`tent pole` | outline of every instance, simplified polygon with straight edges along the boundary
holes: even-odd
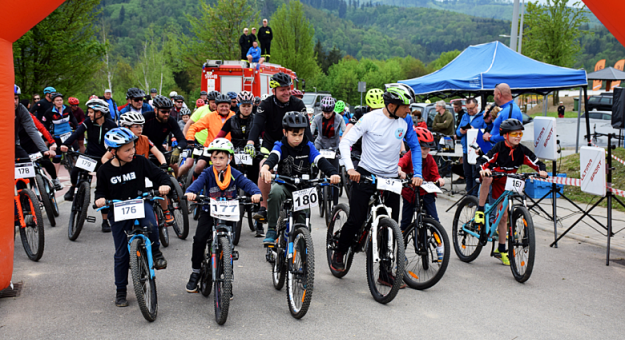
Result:
[[[546,118],[547,114],[548,100],[549,95],[547,94],[543,96],[543,114]]]
[[[579,90],[578,107],[578,115],[577,122],[576,147],[575,152],[576,154],[579,153],[579,137],[580,131],[579,133],[580,127],[582,101],[582,88],[581,86]]]
[[[586,125],[586,129],[587,145],[591,147],[591,137],[590,126],[588,110],[587,103],[587,95],[588,97],[587,91],[587,87],[586,85],[583,89],[584,95],[584,109]],[[580,104],[581,106],[581,101]]]

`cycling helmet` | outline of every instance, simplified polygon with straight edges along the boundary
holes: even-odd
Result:
[[[128,89],[126,97],[127,99],[136,98],[141,98],[145,97],[146,93],[145,95],[144,91],[138,88],[131,88],[129,89]]]
[[[345,104],[342,100],[336,102],[334,110],[337,113],[343,113],[345,109]]]
[[[144,125],[145,123],[145,119],[143,115],[139,113],[136,113],[129,112],[122,114],[120,117],[120,126],[124,127],[129,126],[127,127],[134,125]]]
[[[173,97],[174,101],[178,101],[180,100],[184,102],[184,97],[181,95],[177,95]]]
[[[118,127],[120,128],[115,128],[106,133],[104,139],[105,145],[109,148],[118,148],[129,143],[134,141],[138,139],[138,137],[134,135],[132,131],[127,128],[123,127]]]
[[[90,100],[94,99],[98,99],[100,98],[96,95],[92,95],[87,99]]]
[[[21,95],[21,91],[20,87],[15,84],[14,85],[14,95]]]
[[[237,99],[237,93],[232,91],[231,91],[227,93],[227,95],[231,100],[233,99]]]
[[[202,95],[206,95],[209,94],[205,91],[201,91],[200,93],[200,97]]]
[[[216,138],[209,144],[207,152],[218,151],[225,151],[232,155],[233,153],[234,155],[234,147],[231,141],[225,138]]]
[[[196,102],[196,107],[198,108],[203,106],[206,105],[205,101],[202,99],[198,99]]]
[[[59,97],[63,98],[64,97],[63,94],[56,92],[55,92],[51,94],[51,99],[54,101],[55,98]]]
[[[217,105],[221,103],[226,103],[231,104],[231,102],[230,97],[224,94],[219,94],[215,99],[215,101]]]
[[[87,107],[92,109],[95,111],[99,111],[105,114],[107,114],[110,112],[109,105],[106,101],[103,100],[96,97],[97,98],[91,99],[86,103]]]
[[[374,109],[384,108],[384,103],[383,96],[384,92],[380,89],[374,88],[375,89],[371,89],[366,93],[365,100],[366,104],[370,107]]]
[[[431,132],[427,129],[420,127],[416,127],[415,130],[416,133],[421,147],[428,148],[436,148],[437,146],[434,140],[434,138]]]
[[[335,104],[335,99],[330,96],[325,96],[327,97],[322,98],[320,103],[321,109],[324,112],[332,112],[335,108],[336,102]]]
[[[390,103],[400,105],[409,105],[414,103],[414,99],[415,95],[413,89],[407,85],[398,83],[394,83],[385,85],[386,91],[383,96],[385,106]]]
[[[71,105],[79,105],[79,101],[78,99],[74,97],[70,97],[68,100],[68,103]]]
[[[283,118],[282,123],[283,128],[305,128],[309,126],[308,118],[301,112],[291,111],[292,112],[287,112]]]
[[[264,100],[270,97],[272,95],[270,94],[266,94],[268,93],[264,94],[261,96],[261,100]]]
[[[172,101],[166,97],[165,97],[161,95],[156,95],[153,101],[153,104],[156,108],[161,109],[171,109],[173,105]]]
[[[273,89],[278,87],[282,87],[291,86],[292,82],[291,77],[284,73],[280,72],[273,75],[270,81],[270,87]]]
[[[261,102],[261,98],[257,96],[254,98],[254,104],[259,104]]]
[[[150,91],[150,93],[158,93],[157,89],[156,88],[152,88]]]
[[[302,93],[303,92],[297,89],[293,89],[295,90],[291,90],[291,95],[296,97],[300,99],[302,99],[304,94]]]
[[[207,96],[207,100],[215,100],[218,95],[220,95],[221,94],[217,91],[212,91],[210,92],[209,92]]]
[[[237,97],[237,102],[240,104],[253,104],[254,98],[252,93],[248,91],[243,91],[239,93]]]
[[[169,97],[172,98],[178,95],[176,91],[172,91],[171,93],[170,91]]]
[[[180,113],[180,117],[182,117],[184,115],[191,115],[191,111],[187,107],[183,107],[182,109],[181,107]]]
[[[44,95],[51,93],[55,93],[56,91],[57,90],[53,87],[46,87],[45,89],[44,87],[43,93],[44,91]]]
[[[519,120],[512,118],[510,118],[501,123],[500,128],[500,135],[503,135],[510,132],[515,131],[524,130],[524,128],[523,124]]]

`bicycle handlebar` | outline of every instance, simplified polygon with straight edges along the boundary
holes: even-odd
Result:
[[[160,193],[156,190],[149,190],[151,191],[144,192],[141,194],[136,198],[134,199],[140,199],[153,201],[156,200],[164,200],[164,198],[160,196]],[[109,208],[115,203],[121,202],[124,200],[105,200],[105,205],[99,208],[97,207],[95,203],[92,205],[93,209],[96,209],[96,211],[100,211],[100,210]]]
[[[212,199],[208,196],[202,195],[197,195],[195,199],[195,203],[191,203],[191,206],[206,205],[210,203],[210,199]],[[245,196],[239,196],[235,199],[239,200],[239,204],[247,205],[251,205],[256,204],[251,201],[251,197]],[[260,202],[264,199],[261,197]]]
[[[538,173],[519,173],[521,174],[515,173],[494,172],[492,172],[491,175],[486,177],[510,177],[520,179],[526,179],[532,177],[538,177],[541,175]]]

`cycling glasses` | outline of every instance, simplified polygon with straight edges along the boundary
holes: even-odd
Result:
[[[512,131],[514,132],[510,132],[507,134],[511,137],[522,137],[523,135],[523,131]]]
[[[142,102],[144,100],[143,97],[138,97],[140,98],[133,98],[133,101],[136,102]]]

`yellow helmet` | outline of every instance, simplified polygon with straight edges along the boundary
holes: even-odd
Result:
[[[371,89],[366,93],[365,100],[366,104],[370,107],[374,109],[377,109],[384,108],[384,103],[383,96],[384,92],[383,90],[374,88],[375,89]]]

